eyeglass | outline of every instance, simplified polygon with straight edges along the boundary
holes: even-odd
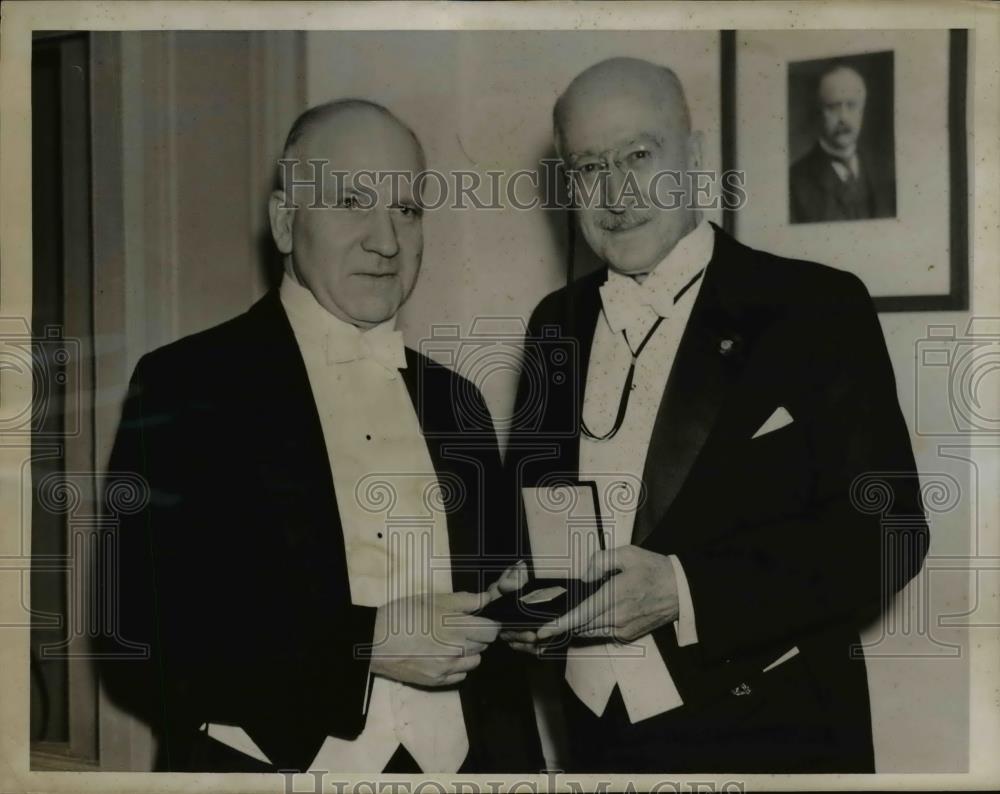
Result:
[[[611,150],[598,154],[586,154],[572,160],[567,172],[571,177],[585,187],[591,188],[602,179],[607,179],[610,175],[612,162],[621,173],[632,172],[640,174],[653,167],[654,155],[653,147],[657,142],[638,140],[616,150]]]

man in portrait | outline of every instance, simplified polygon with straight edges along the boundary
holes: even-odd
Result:
[[[158,769],[168,771],[488,772],[537,771],[543,763],[529,694],[516,653],[495,640],[498,624],[472,614],[492,596],[484,593],[500,559],[510,559],[514,503],[497,487],[501,464],[488,412],[477,389],[404,345],[394,320],[418,280],[423,248],[422,216],[412,178],[360,184],[361,171],[416,175],[425,169],[423,148],[414,133],[386,108],[365,100],[340,100],[305,111],[290,129],[283,156],[299,164],[269,198],[271,233],[285,265],[282,282],[243,315],[145,355],[135,368],[109,467],[108,491],[119,477],[143,476],[150,488],[149,505],[123,523],[118,534],[118,641],[148,650],[143,661],[108,661],[103,674],[113,697],[152,725],[159,743]],[[300,182],[310,160],[327,164],[327,179],[316,172]],[[460,423],[452,398],[457,393],[471,401]]]
[[[610,579],[569,613],[537,629],[506,627],[500,636],[518,650],[555,660],[569,739],[570,772],[873,772],[874,762],[868,686],[858,633],[920,569],[929,537],[908,432],[898,405],[894,375],[873,303],[858,277],[820,264],[790,260],[747,247],[704,219],[693,202],[693,179],[680,179],[683,201],[675,206],[651,195],[659,174],[684,174],[704,168],[701,135],[693,129],[682,84],[671,70],[644,60],[614,57],[577,75],[554,105],[554,144],[572,181],[578,229],[605,266],[544,298],[531,315],[527,339],[544,339],[545,345],[527,346],[508,453],[508,471],[518,487],[538,486],[558,477],[597,482],[608,546],[591,556],[586,580]],[[886,521],[862,498],[867,486],[884,490],[896,521]],[[838,71],[833,82],[844,91],[855,78]],[[836,146],[848,149],[852,135],[837,133]],[[857,132],[860,114],[843,127]]]
[[[864,122],[867,91],[865,80],[857,70],[843,63],[835,63],[828,66],[819,76],[815,98],[814,117],[818,131],[815,143],[807,153],[791,166],[789,174],[790,223],[855,220],[891,217],[895,216],[895,189],[892,163],[886,163],[862,150],[859,144]]]

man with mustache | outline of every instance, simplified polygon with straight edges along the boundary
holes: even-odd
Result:
[[[596,593],[561,617],[533,631],[509,626],[500,635],[518,651],[558,657],[570,752],[567,769],[576,772],[872,772],[874,767],[869,697],[857,631],[921,568],[928,533],[910,443],[877,315],[862,283],[851,274],[750,249],[704,220],[694,205],[691,179],[682,179],[683,201],[672,205],[651,195],[660,174],[687,174],[702,168],[701,135],[693,130],[682,86],[672,70],[641,60],[615,57],[579,74],[554,105],[555,145],[573,182],[579,228],[605,266],[543,299],[531,317],[508,454],[509,471],[518,486],[539,486],[568,477],[597,483],[607,548],[591,555],[586,580],[608,579]],[[865,485],[880,488],[898,521],[886,521],[863,497]]]
[[[818,122],[819,134],[815,146],[791,167],[789,175],[790,219],[792,223],[851,220],[891,217],[895,216],[895,188],[891,174],[858,149],[863,122],[867,91],[864,79],[854,68],[843,64],[833,64],[820,75],[817,90],[817,104],[815,116]]]
[[[414,287],[421,264],[424,232],[414,177],[425,169],[423,148],[412,131],[381,105],[357,99],[332,102],[304,112],[290,130],[283,156],[299,164],[270,197],[271,232],[284,261],[283,281],[245,314],[148,354],[136,366],[110,464],[108,489],[137,472],[150,483],[151,502],[123,523],[118,534],[120,640],[149,653],[142,660],[109,662],[103,674],[111,694],[151,724],[158,738],[158,769],[166,771],[489,772],[537,771],[543,765],[531,701],[514,653],[495,640],[498,624],[470,614],[483,605],[491,567],[510,553],[514,503],[498,488],[500,462],[489,414],[476,387],[404,346],[394,318]],[[376,172],[393,172],[405,178],[376,180]],[[453,405],[457,393],[471,404]]]

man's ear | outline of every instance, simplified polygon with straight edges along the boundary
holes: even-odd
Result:
[[[280,253],[287,255],[292,253],[293,243],[292,231],[295,208],[286,202],[286,193],[280,189],[276,189],[271,193],[268,206],[271,230],[274,241]]]
[[[704,168],[703,146],[704,138],[703,134],[699,129],[691,132],[688,138],[688,149],[687,153],[688,161],[688,169],[698,171]]]
[[[560,167],[560,169],[566,191],[566,198],[569,207],[575,206],[576,196],[576,180],[564,160]]]

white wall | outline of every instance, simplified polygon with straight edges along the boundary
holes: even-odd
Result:
[[[969,629],[961,627],[965,619],[950,618],[975,607],[970,602],[968,570],[954,564],[974,555],[969,528],[975,506],[980,503],[980,491],[991,494],[996,484],[980,480],[964,440],[922,434],[927,432],[946,433],[952,417],[948,383],[938,377],[944,373],[920,366],[919,341],[927,337],[929,326],[950,325],[962,336],[969,323],[970,312],[937,312],[933,313],[883,313],[880,318],[895,373],[901,407],[910,428],[916,462],[925,490],[925,506],[930,520],[931,544],[928,559],[917,581],[903,593],[902,599],[928,598],[926,603],[897,604],[896,619],[904,614],[926,623],[909,636],[888,637],[883,645],[866,653],[880,771],[938,771],[967,769],[969,736]],[[863,641],[872,641],[881,635],[881,626],[873,626],[863,635]],[[948,489],[942,504],[936,501],[938,483]],[[983,541],[978,553],[985,554],[991,544],[996,555],[995,541]],[[933,416],[933,427],[923,420]],[[920,422],[915,421],[919,403]],[[977,622],[973,613],[967,623]]]
[[[475,32],[460,33],[316,32],[307,33],[307,98],[310,105],[340,96],[363,96],[386,104],[412,126],[424,142],[430,166],[439,169],[533,168],[550,151],[551,104],[572,77],[586,66],[613,55],[636,55],[674,67],[685,85],[696,125],[706,133],[708,168],[719,164],[719,72],[718,35],[710,32]],[[467,334],[476,316],[512,316],[525,318],[541,296],[560,285],[563,275],[563,215],[538,212],[463,212],[440,210],[426,216],[424,270],[415,293],[402,313],[402,327],[410,345],[418,345],[434,323],[457,324]],[[968,738],[968,655],[937,643],[965,643],[964,630],[933,628],[935,643],[922,633],[892,634],[868,652],[877,758],[880,771],[946,771],[966,769]],[[922,474],[950,474],[963,490],[959,507],[932,515],[933,555],[966,555],[970,466],[943,457],[934,442],[916,437],[915,449]],[[911,428],[915,426],[915,342],[925,336],[928,323],[956,323],[964,327],[967,314],[892,314],[881,317],[899,384],[900,401]],[[894,610],[895,617],[962,612],[968,603],[965,574],[926,573],[907,593],[910,605]],[[503,368],[481,385],[497,418],[509,414],[515,373]],[[947,388],[927,388],[920,393],[934,416],[949,416]],[[929,582],[931,596],[920,614],[914,597],[923,595]],[[881,632],[875,626],[865,634],[873,642]]]

